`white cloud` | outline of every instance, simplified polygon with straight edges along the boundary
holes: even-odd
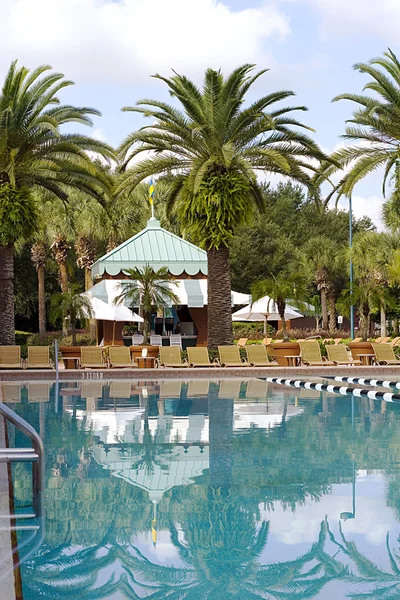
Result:
[[[0,43],[0,68],[5,69],[11,60],[17,57],[29,66],[50,62],[53,67],[80,81],[137,82],[156,72],[168,73],[171,68],[187,72],[193,76],[208,66],[230,68],[246,62],[258,62],[266,56],[263,48],[265,40],[272,36],[286,36],[289,32],[288,21],[282,12],[267,0],[260,7],[234,11],[218,0],[121,0],[117,2],[113,0],[0,0],[0,21],[3,25]]]
[[[320,12],[322,19],[322,34],[327,38],[333,38],[342,37],[350,34],[367,36],[372,34],[383,38],[386,43],[398,43],[398,27],[400,19],[400,0],[382,0],[378,2],[373,0],[301,0]]]

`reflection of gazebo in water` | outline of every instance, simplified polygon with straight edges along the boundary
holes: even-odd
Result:
[[[164,335],[179,331],[184,337],[184,345],[205,345],[207,341],[207,255],[205,251],[162,228],[158,220],[152,217],[148,222],[146,228],[99,259],[92,265],[92,274],[95,284],[90,291],[92,296],[110,304],[121,292],[120,282],[127,279],[126,270],[135,268],[142,270],[147,264],[155,271],[165,266],[177,284],[170,287],[179,298],[179,305],[168,309],[167,319],[153,315],[152,328],[156,334]],[[104,343],[111,343],[113,336],[113,323],[105,321],[98,322],[100,339],[104,338]],[[249,295],[232,292],[232,306],[246,304],[251,300]],[[115,328],[115,343],[122,343],[123,322],[118,322]]]

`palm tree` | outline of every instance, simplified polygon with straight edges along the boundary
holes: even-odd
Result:
[[[31,248],[31,257],[36,269],[38,277],[38,309],[39,333],[42,334],[46,333],[46,307],[45,284],[45,269],[48,256],[47,247],[43,239],[37,239],[33,244]]]
[[[277,308],[282,325],[282,331],[284,340],[288,339],[286,327],[285,314],[287,302],[301,302],[305,300],[307,294],[306,287],[304,283],[305,279],[304,275],[300,270],[298,265],[287,265],[286,269],[281,271],[276,275],[272,275],[265,279],[257,281],[252,287],[252,292],[253,300],[255,301],[267,295],[276,303]]]
[[[370,76],[371,80],[364,86],[364,90],[370,90],[374,92],[374,96],[359,94],[342,94],[334,98],[334,101],[343,100],[349,100],[357,105],[346,129],[346,133],[342,138],[358,143],[338,150],[332,155],[331,160],[337,165],[327,164],[323,170],[322,179],[327,178],[339,168],[351,167],[333,190],[339,192],[338,198],[342,195],[351,196],[356,184],[369,174],[379,168],[384,167],[383,194],[385,195],[387,182],[390,178],[394,179],[396,195],[400,193],[400,178],[395,176],[399,169],[400,131],[398,126],[400,99],[400,63],[394,53],[389,48],[384,56],[372,59],[369,63],[358,63],[353,68],[363,74]]]
[[[59,104],[57,93],[73,83],[64,79],[62,74],[50,72],[50,66],[42,66],[30,72],[26,67],[18,68],[16,60],[11,65],[5,78],[0,94],[0,285],[2,292],[0,296],[0,344],[14,344],[14,285],[13,281],[14,245],[21,238],[28,240],[36,229],[38,218],[37,201],[33,194],[36,190],[43,190],[53,197],[57,197],[66,202],[68,189],[76,188],[98,197],[98,190],[107,186],[95,168],[87,152],[93,152],[108,158],[114,157],[111,148],[100,141],[77,134],[62,133],[60,127],[66,123],[92,124],[91,115],[99,115],[98,111],[86,107],[82,108]]]
[[[302,106],[274,108],[274,104],[293,95],[291,91],[272,92],[246,107],[242,106],[251,87],[266,70],[253,74],[254,65],[247,64],[238,68],[225,78],[219,70],[207,69],[202,91],[185,76],[176,74],[170,78],[154,75],[166,84],[172,97],[179,102],[180,108],[155,100],[144,100],[122,110],[138,112],[151,119],[151,123],[128,136],[120,146],[121,170],[125,171],[132,161],[145,152],[147,156],[136,162],[123,174],[119,189],[120,193],[131,190],[148,177],[155,175],[167,176],[171,183],[168,202],[170,208],[174,207],[182,227],[208,253],[208,343],[211,348],[232,342],[231,301],[231,285],[229,263],[229,243],[237,226],[251,221],[254,210],[263,209],[264,201],[256,176],[256,172],[281,174],[308,185],[310,180],[303,167],[308,167],[310,158],[325,158],[315,143],[298,128],[309,129],[293,116],[292,112],[307,110]]]
[[[76,326],[77,320],[83,320],[93,318],[93,312],[91,303],[89,298],[80,294],[77,286],[72,285],[66,292],[57,294],[51,298],[51,316],[53,320],[60,319],[68,323],[71,329],[72,337],[72,345],[76,346]]]
[[[306,263],[312,274],[312,278],[320,294],[322,319],[322,329],[328,331],[328,302],[330,315],[329,324],[329,330],[335,329],[335,284],[334,286],[335,267],[341,252],[343,253],[343,249],[332,240],[326,236],[320,235],[307,240],[303,248]]]
[[[179,300],[175,293],[170,289],[170,285],[178,285],[171,278],[167,268],[163,267],[155,272],[148,264],[141,270],[137,268],[127,270],[126,274],[131,281],[121,283],[123,292],[114,300],[117,305],[127,301],[133,309],[137,307],[143,309],[144,325],[144,340],[147,341],[148,337],[151,315],[152,311],[162,308],[170,304],[178,304]]]

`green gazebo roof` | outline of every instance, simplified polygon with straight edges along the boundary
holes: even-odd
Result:
[[[184,272],[192,276],[201,273],[207,276],[207,255],[205,251],[169,232],[161,227],[158,219],[152,218],[147,223],[146,228],[119,246],[96,261],[92,267],[92,275],[94,279],[102,276],[105,272],[110,275],[115,276],[121,272],[135,267],[142,269],[145,265],[149,265],[155,270],[166,266],[171,274],[177,276]]]

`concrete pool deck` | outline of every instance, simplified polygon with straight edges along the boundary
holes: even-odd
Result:
[[[168,379],[221,379],[240,378],[244,379],[253,378],[278,377],[299,378],[332,376],[345,376],[370,377],[375,376],[385,380],[389,377],[400,377],[400,366],[378,366],[344,366],[310,367],[306,366],[292,367],[262,367],[254,368],[250,367],[236,368],[173,368],[141,369],[137,368],[129,369],[89,369],[59,370],[59,381],[94,380],[123,379],[137,380]],[[4,370],[0,371],[0,381],[31,381],[38,380],[55,381],[56,377],[55,370]]]

